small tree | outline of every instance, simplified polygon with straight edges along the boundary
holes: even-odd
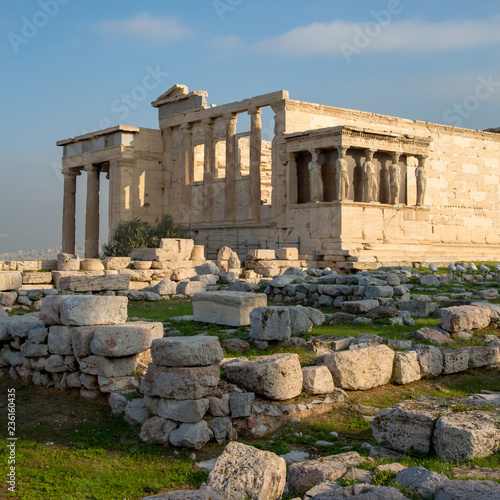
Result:
[[[130,220],[121,220],[116,227],[113,232],[108,243],[102,245],[102,257],[129,256],[134,248],[158,248],[161,238],[185,238],[189,235],[187,229],[181,225],[175,224],[172,217],[167,214],[162,217],[156,225],[152,225],[138,218]]]

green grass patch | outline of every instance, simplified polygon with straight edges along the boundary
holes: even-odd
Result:
[[[140,426],[131,426],[124,421],[123,416],[113,416],[105,399],[101,397],[91,401],[81,398],[76,391],[61,391],[32,386],[26,386],[3,378],[0,382],[2,398],[0,406],[0,427],[7,429],[6,395],[8,388],[14,387],[16,391],[16,473],[18,483],[15,496],[8,493],[4,482],[0,487],[0,498],[19,498],[30,500],[121,500],[125,498],[135,500],[168,490],[190,487],[197,488],[206,479],[207,473],[195,467],[185,451],[174,457],[172,449],[143,443],[138,437]],[[0,442],[0,461],[7,463],[7,441],[3,438]]]
[[[173,317],[188,315],[192,315],[193,313],[192,304],[190,299],[184,299],[161,300],[153,302],[133,301],[128,301],[128,316],[157,321],[165,321]]]

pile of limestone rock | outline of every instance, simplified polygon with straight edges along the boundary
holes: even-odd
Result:
[[[199,490],[170,492],[147,497],[142,500],[179,500],[183,499],[200,500],[261,499],[277,500],[287,493],[290,498],[296,494],[295,500],[340,500],[348,498],[383,500],[403,500],[408,499],[397,488],[375,485],[375,473],[395,473],[395,483],[412,491],[412,498],[423,498],[439,500],[456,500],[460,499],[491,500],[500,497],[500,484],[492,481],[462,480],[452,480],[443,474],[436,473],[419,466],[406,467],[397,462],[376,466],[371,458],[362,457],[356,452],[348,452],[303,462],[292,463],[287,470],[285,459],[273,453],[261,450],[236,442],[231,442],[217,459],[206,481]],[[360,483],[345,487],[346,481]]]
[[[141,439],[150,443],[170,444],[198,450],[211,440],[221,443],[238,435],[260,437],[280,427],[286,419],[297,417],[304,410],[309,409],[304,405],[290,404],[290,400],[299,396],[304,389],[312,394],[342,396],[343,392],[336,391],[330,374],[325,367],[301,367],[297,354],[278,354],[270,356],[263,356],[251,361],[244,358],[223,359],[223,352],[216,337],[197,336],[193,337],[167,337],[153,341],[151,349],[152,362],[141,384],[142,404],[147,410],[142,421]],[[119,397],[113,395],[112,410],[117,413],[124,410],[125,398],[118,405]],[[331,397],[325,404],[324,412],[338,402],[338,397]],[[220,366],[224,372],[225,380],[221,380]],[[317,406],[324,401],[315,401]],[[148,412],[153,416],[147,419]]]
[[[164,336],[162,323],[144,322],[127,323],[127,297],[85,296],[76,296],[49,296],[44,299],[39,313],[0,317],[0,366],[12,378],[50,387],[79,389],[83,397],[94,397],[100,393],[120,392],[138,387],[140,374],[146,371],[150,358],[149,350],[152,340]]]
[[[499,298],[497,273],[479,273],[463,274],[458,282],[456,276],[451,274],[436,275],[417,272],[409,268],[383,268],[373,272],[362,272],[355,275],[338,275],[335,271],[325,270],[290,268],[281,276],[276,276],[267,286],[265,292],[273,301],[306,305],[314,307],[333,307],[342,309],[332,320],[370,323],[377,319],[388,318],[392,324],[412,324],[411,318],[426,318],[433,315],[439,308],[449,306],[458,301],[462,304],[468,304],[479,301]],[[472,282],[484,285],[473,292],[466,291],[463,282]],[[443,291],[435,295],[437,288],[444,285],[452,285],[451,291]],[[387,306],[387,311],[380,310],[378,306]],[[426,291],[434,293],[426,296]]]
[[[433,451],[442,459],[450,461],[458,460],[465,461],[478,457],[483,458],[491,455],[500,449],[500,394],[493,398],[482,399],[428,398],[421,398],[416,401],[404,401],[380,411],[371,423],[374,436],[380,445],[401,453],[415,452],[426,455]]]

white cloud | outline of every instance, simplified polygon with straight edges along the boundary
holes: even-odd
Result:
[[[365,23],[354,23],[338,20],[328,23],[314,23],[310,25],[297,27],[279,36],[257,42],[254,46],[254,50],[285,55],[333,55],[344,54],[347,47],[354,47],[357,52],[383,52],[406,51],[426,52],[447,51],[481,47],[500,43],[500,32],[498,28],[500,16],[489,19],[474,21],[449,21],[437,23],[427,23],[418,19],[396,21],[391,18],[379,23],[375,18]]]
[[[131,18],[122,20],[113,20],[103,21],[95,25],[97,30],[111,38],[117,39],[132,38],[144,41],[150,43],[159,44],[167,42],[186,38],[191,34],[190,30],[181,23],[177,18],[153,16],[152,14],[146,12],[140,13]]]

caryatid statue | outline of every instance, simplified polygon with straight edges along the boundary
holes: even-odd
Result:
[[[401,181],[401,169],[399,165],[400,153],[394,152],[391,154],[392,158],[392,163],[389,169],[390,200],[390,204],[399,204],[400,191]]]
[[[312,160],[308,165],[310,185],[310,202],[318,202],[323,201],[323,184],[321,172],[321,166],[318,161],[319,155],[319,150],[315,149],[310,151],[312,156]]]
[[[424,204],[426,189],[427,179],[425,170],[425,166],[427,158],[426,156],[419,156],[419,164],[415,171],[416,177],[416,205],[419,206],[425,205]]]
[[[347,149],[346,147],[337,147],[338,154],[338,158],[336,162],[335,174],[337,187],[337,196],[339,200],[347,200],[349,196],[350,185],[347,167],[348,165],[347,161],[345,157]]]
[[[378,184],[375,166],[373,160],[374,150],[368,149],[366,152],[366,160],[364,164],[364,169],[363,173],[364,179],[363,187],[364,199],[365,202],[374,202],[378,201]]]

